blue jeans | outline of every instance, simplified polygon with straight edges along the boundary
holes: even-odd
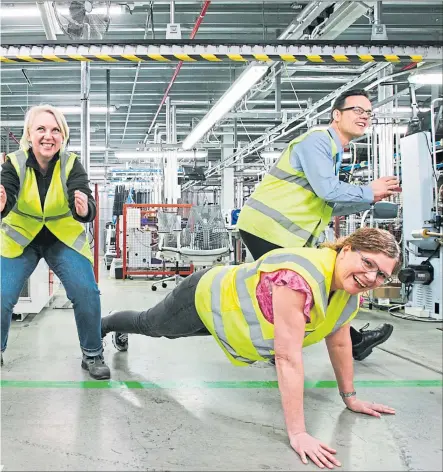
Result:
[[[44,258],[48,265],[58,277],[66,290],[67,296],[73,304],[74,312],[81,349],[88,357],[102,354],[101,327],[101,314],[100,293],[94,277],[93,268],[89,260],[58,240],[54,245],[46,247],[31,244],[27,246],[21,256],[14,258],[1,257],[1,352],[5,350],[14,307],[18,301],[22,288],[35,269],[40,259]]]

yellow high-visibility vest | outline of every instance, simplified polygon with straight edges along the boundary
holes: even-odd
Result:
[[[0,230],[1,244],[1,255],[8,258],[14,258],[20,256],[24,250],[28,246],[41,230],[45,226],[61,241],[84,256],[93,263],[93,258],[84,226],[73,218],[68,203],[67,180],[77,157],[74,153],[60,152],[60,157],[55,165],[51,182],[46,197],[43,210],[42,210],[35,170],[25,165],[28,158],[28,153],[21,150],[6,156],[12,163],[20,180],[20,188],[16,204],[10,212],[2,221]]]
[[[292,141],[275,164],[262,180],[246,202],[240,212],[237,224],[237,228],[254,235],[269,242],[281,247],[294,247],[313,246],[330,221],[332,215],[333,205],[316,195],[303,172],[294,170],[290,162],[290,157],[293,147],[302,141],[312,132],[325,132],[331,140],[331,154],[335,157],[337,153],[337,146],[334,140],[327,131],[311,130]],[[312,155],[312,160],[317,156]]]
[[[359,308],[359,295],[353,296],[342,290],[337,290],[329,301],[332,278],[337,254],[334,250],[327,248],[319,249],[309,248],[285,249],[272,250],[254,262],[235,266],[216,267],[210,270],[202,277],[197,286],[195,298],[197,312],[208,330],[214,337],[232,363],[238,365],[250,364],[256,361],[266,361],[274,356],[274,324],[267,321],[260,309],[256,294],[261,272],[268,273],[283,269],[295,271],[303,277],[311,288],[314,303],[310,313],[310,322],[306,324],[303,347],[319,342],[355,317]]]

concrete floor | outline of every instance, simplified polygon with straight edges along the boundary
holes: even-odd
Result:
[[[130,350],[126,353],[117,353],[108,335],[105,357],[112,370],[113,383],[92,381],[80,367],[81,358],[72,309],[45,309],[42,313],[22,323],[14,322],[1,374],[3,383],[1,391],[1,464],[4,471],[153,470],[230,470],[319,470],[311,463],[306,467],[288,445],[278,390],[275,386],[276,375],[274,367],[264,365],[242,368],[231,366],[211,337],[178,340],[152,339],[134,335],[130,337]],[[344,408],[335,387],[317,382],[334,379],[324,343],[305,349],[305,373],[308,387],[305,391],[305,412],[308,432],[337,449],[337,456],[343,465],[339,470],[364,471],[442,470],[442,336],[441,325],[400,320],[389,317],[395,328],[393,336],[366,360],[355,364],[358,394],[361,398],[384,403],[396,408],[398,414],[378,419],[352,413]],[[163,297],[165,288],[153,293],[145,280],[122,281],[108,279],[105,269],[101,275],[101,285],[103,314],[112,309],[147,308]],[[373,327],[390,316],[384,313],[363,312],[353,325],[358,328],[369,320]],[[117,381],[135,381],[140,383],[125,384]],[[91,388],[99,384],[107,388]]]

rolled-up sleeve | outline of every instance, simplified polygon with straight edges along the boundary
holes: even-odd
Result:
[[[302,141],[293,147],[290,158],[291,164],[295,170],[301,170],[305,175],[316,195],[328,202],[333,203],[372,203],[374,199],[372,189],[368,186],[353,185],[340,181],[335,169],[334,155],[332,155],[331,142],[326,133],[319,131],[310,134]]]

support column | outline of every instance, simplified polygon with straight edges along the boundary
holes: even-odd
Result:
[[[88,61],[82,61],[81,66],[81,161],[89,177],[90,174],[90,107],[89,97],[90,91],[90,65]]]
[[[106,69],[106,108],[107,106],[106,114],[105,137],[105,174],[106,174],[109,162],[110,135],[110,106],[111,108],[110,101],[110,73],[111,73],[110,69]]]
[[[235,208],[234,197],[235,199],[234,178],[234,166],[222,169],[221,184],[221,208],[223,215],[227,215],[230,217],[231,210]],[[224,135],[222,140],[223,146],[221,150],[221,160],[223,161],[234,153],[234,138],[233,133],[228,134]]]
[[[393,101],[391,101],[382,107],[377,111],[384,117],[379,120],[380,125],[376,125],[379,142],[379,170],[378,177],[390,176],[394,175],[394,131],[392,115],[393,113]],[[378,101],[381,101],[393,95],[394,91],[392,85],[380,84],[382,85],[378,85]],[[379,79],[383,78],[392,74],[393,70],[393,66],[389,66],[378,74]]]

